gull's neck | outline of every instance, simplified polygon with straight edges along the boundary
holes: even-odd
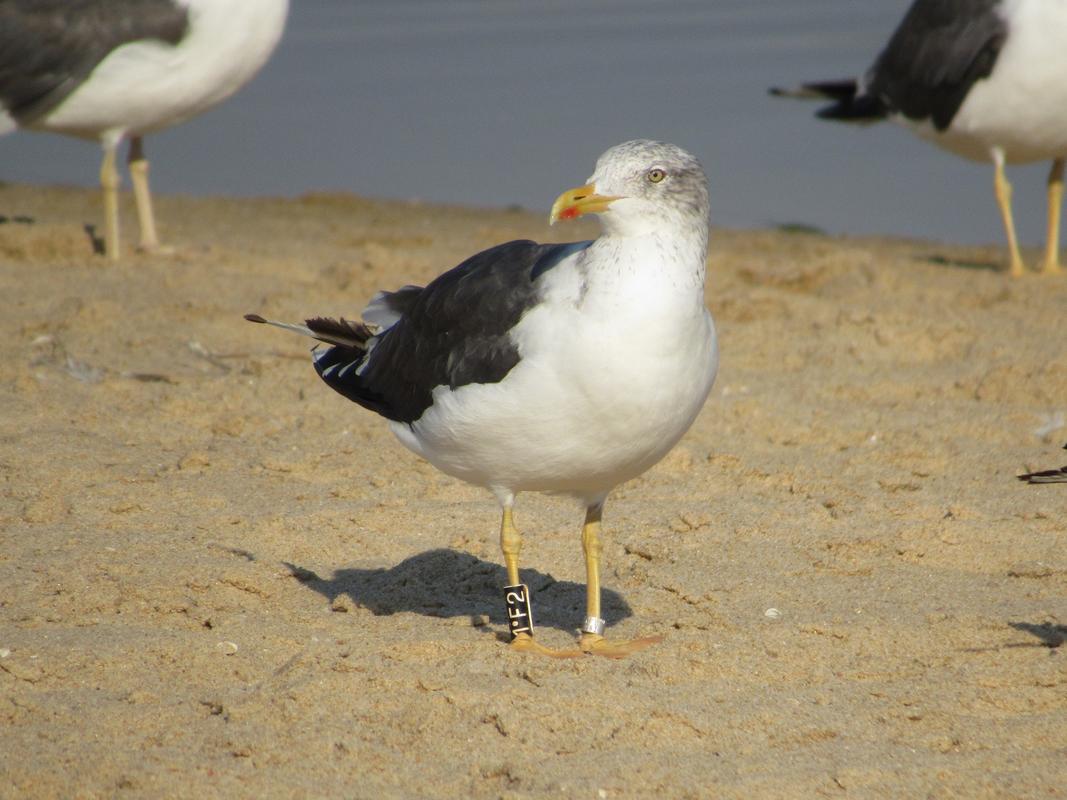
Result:
[[[636,291],[645,291],[648,283],[658,295],[666,290],[687,295],[698,294],[702,304],[708,244],[708,229],[707,224],[680,223],[675,225],[643,226],[635,230],[633,226],[605,226],[604,234],[591,245],[587,264],[593,280],[601,279],[619,284],[620,291],[627,286]]]

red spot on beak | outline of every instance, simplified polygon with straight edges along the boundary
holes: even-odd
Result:
[[[559,218],[565,220],[573,219],[579,216],[578,210],[574,207],[569,207],[560,212]]]

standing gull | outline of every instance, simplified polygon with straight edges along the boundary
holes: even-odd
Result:
[[[161,248],[152,210],[143,140],[144,135],[175,125],[211,108],[237,91],[258,72],[280,40],[289,0],[0,0],[0,134],[19,128],[54,132],[99,141],[104,151],[100,175],[105,211],[105,248],[111,259],[119,256],[117,148],[123,139],[130,138],[128,160],[141,229],[141,248],[150,252]]]
[[[614,487],[645,472],[665,455],[690,427],[710,390],[718,367],[715,328],[703,301],[708,232],[707,180],[698,159],[673,145],[639,139],[605,151],[587,184],[561,194],[552,207],[550,222],[598,213],[604,233],[596,240],[556,245],[515,240],[476,254],[426,285],[377,294],[362,313],[363,322],[314,318],[301,325],[271,322],[332,345],[314,350],[314,367],[325,382],[345,397],[386,417],[400,442],[447,474],[491,490],[503,508],[500,539],[508,576],[509,621],[515,649],[568,657],[585,652],[620,658],[659,639],[605,640],[600,609],[600,522],[605,499]],[[516,495],[526,490],[575,496],[586,508],[582,539],[587,575],[587,613],[578,650],[554,651],[536,642],[517,565],[522,541],[511,516]],[[269,322],[256,314],[249,321]]]
[[[1018,277],[1024,271],[1011,210],[1011,186],[1004,174],[1005,164],[1049,160],[1047,238],[1042,270],[1047,274],[1060,272],[1059,235],[1067,141],[1067,2],[1063,0],[916,0],[875,62],[862,79],[803,84],[798,90],[771,89],[775,95],[828,98],[835,102],[817,112],[821,118],[869,123],[887,117],[907,126],[923,138],[968,159],[993,162],[995,194],[1008,238],[1011,274]]]

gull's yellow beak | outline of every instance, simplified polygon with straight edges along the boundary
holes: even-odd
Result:
[[[586,213],[596,213],[605,211],[611,203],[620,198],[612,196],[597,195],[594,184],[588,184],[568,190],[560,195],[553,204],[548,222],[553,225],[556,221],[574,219]]]

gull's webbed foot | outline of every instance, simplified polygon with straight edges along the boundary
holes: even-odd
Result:
[[[1040,272],[1045,275],[1057,275],[1062,274],[1063,269],[1058,258],[1054,257],[1050,258],[1047,257],[1041,264]]]
[[[613,640],[607,639],[601,635],[587,632],[582,634],[579,645],[582,652],[614,659],[619,659],[663,641],[663,636],[658,635],[628,640]]]
[[[515,636],[509,646],[514,651],[539,655],[560,659],[579,658],[585,654],[580,649],[567,650],[556,650],[543,645],[528,633],[520,633]]]
[[[179,251],[176,246],[157,243],[145,243],[143,242],[136,247],[139,254],[160,257],[173,257],[179,255]]]

